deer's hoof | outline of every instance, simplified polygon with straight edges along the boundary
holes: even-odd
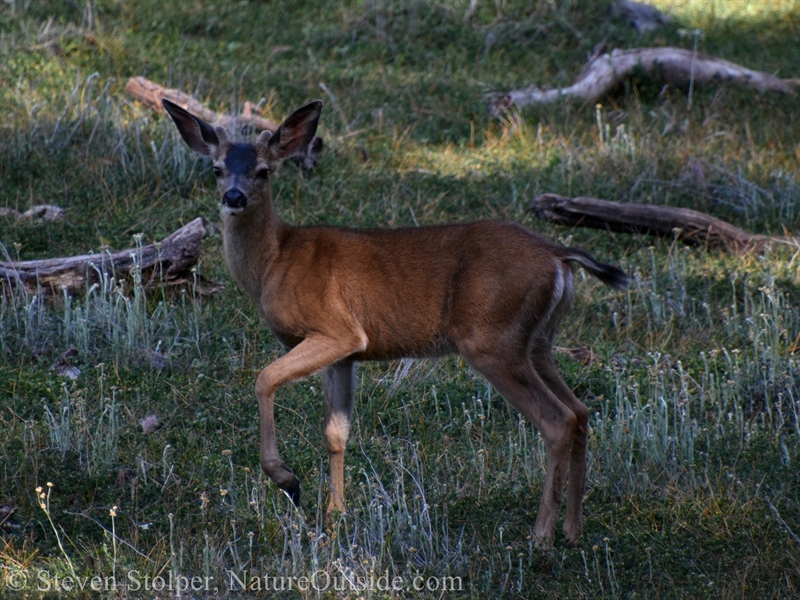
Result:
[[[582,532],[580,527],[576,530],[570,529],[565,526],[564,531],[567,547],[571,548],[575,548],[580,546]]]
[[[534,532],[533,538],[534,546],[541,551],[550,551],[553,547],[553,535],[538,535]]]
[[[295,507],[300,507],[300,487],[299,480],[293,477],[291,481],[288,486],[282,488],[284,492],[289,498],[291,500]]]

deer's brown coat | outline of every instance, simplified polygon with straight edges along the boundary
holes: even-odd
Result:
[[[258,376],[255,392],[259,403],[262,469],[297,502],[300,484],[278,454],[274,424],[274,393],[281,385],[322,370],[325,401],[324,433],[331,463],[329,511],[344,510],[343,454],[349,431],[355,385],[354,364],[359,361],[460,354],[542,433],[548,453],[545,482],[534,531],[540,545],[551,544],[565,480],[569,471],[568,503],[564,529],[568,542],[576,542],[581,535],[588,411],[559,377],[551,353],[552,338],[572,299],[572,277],[569,262],[576,262],[611,286],[624,289],[628,279],[619,269],[596,261],[581,249],[556,246],[535,232],[513,223],[489,222],[395,230],[362,230],[328,227],[295,227],[282,222],[275,211],[267,177],[278,161],[302,151],[314,135],[322,104],[316,101],[294,112],[272,136],[263,132],[252,146],[231,143],[223,129],[215,128],[166,100],[164,104],[190,148],[212,157],[222,202],[222,225],[225,259],[234,277],[259,309],[264,319],[289,352],[266,367]]]

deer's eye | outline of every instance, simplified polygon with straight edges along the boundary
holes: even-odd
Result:
[[[265,180],[268,178],[269,174],[269,169],[267,168],[262,168],[257,171],[256,172],[256,178],[257,178],[261,180]]]
[[[221,173],[221,169],[219,167],[215,166],[213,168],[213,172],[216,177],[219,177]]]

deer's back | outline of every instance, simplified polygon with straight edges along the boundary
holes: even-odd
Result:
[[[469,224],[394,230],[357,230],[323,227],[287,228],[280,241],[280,253],[266,278],[261,310],[278,337],[291,346],[319,328],[335,327],[351,318],[359,323],[369,340],[367,349],[354,359],[378,359],[435,356],[456,351],[460,339],[479,324],[500,324],[514,317],[520,309],[530,314],[526,322],[533,322],[546,310],[559,261],[552,256],[552,244],[534,232],[514,223],[482,222]]]

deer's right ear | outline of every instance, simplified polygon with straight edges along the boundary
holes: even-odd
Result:
[[[220,141],[213,127],[201,119],[193,115],[181,107],[166,99],[162,99],[162,105],[175,123],[182,137],[189,147],[199,154],[217,158]]]

